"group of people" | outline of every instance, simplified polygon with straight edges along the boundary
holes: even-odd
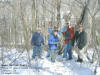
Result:
[[[83,62],[81,51],[85,46],[86,44],[86,38],[87,40],[86,35],[86,33],[83,28],[83,26],[84,25],[80,24],[78,30],[74,32],[74,27],[70,25],[72,24],[66,23],[65,23],[65,26],[63,28],[59,29],[57,29],[59,28],[55,26],[54,29],[50,28],[48,30],[49,35],[48,42],[48,50],[47,57],[51,57],[51,61],[54,62],[55,62],[55,58],[56,52],[58,48],[58,44],[60,43],[60,38],[58,37],[62,34],[64,38],[64,45],[63,58],[70,60],[74,57],[72,56],[73,54],[72,47],[78,48],[77,49],[77,56],[78,54],[77,62]],[[32,56],[33,60],[36,56],[37,54],[39,58],[43,58],[41,57],[42,55],[42,50],[41,46],[45,44],[44,42],[44,38],[40,28],[39,27],[35,33],[34,31],[32,38],[31,43],[33,47],[33,54]]]

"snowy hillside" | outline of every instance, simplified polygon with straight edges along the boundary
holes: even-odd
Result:
[[[5,59],[4,60],[4,64],[3,66],[1,65],[2,63],[0,59],[0,73],[1,71],[0,75],[93,75],[93,65],[85,63],[79,63],[75,62],[76,58],[74,53],[74,57],[73,60],[66,60],[61,57],[63,56],[56,55],[56,61],[57,62],[53,63],[50,61],[50,57],[48,58],[46,58],[46,56],[47,52],[43,52],[43,56],[42,58],[44,59],[38,59],[38,57],[34,58],[36,59],[31,59],[32,52],[32,49],[30,52],[30,60],[31,58],[30,62],[28,64],[28,60],[27,53],[26,51],[23,52],[22,50],[18,50],[14,49],[10,50],[2,49],[5,50],[4,55]],[[100,75],[100,68],[97,69],[98,73],[95,75]],[[2,50],[1,48],[0,51]],[[17,58],[16,60],[14,59]],[[7,51],[9,52],[6,52]]]

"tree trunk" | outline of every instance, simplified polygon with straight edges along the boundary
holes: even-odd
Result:
[[[61,24],[61,19],[60,12],[61,4],[61,0],[57,0],[57,26],[59,27]]]

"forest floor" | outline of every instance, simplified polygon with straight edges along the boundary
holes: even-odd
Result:
[[[94,75],[93,68],[94,70],[94,65],[96,64],[92,64],[88,62],[86,62],[80,63],[76,62],[76,56],[77,56],[74,52],[73,55],[74,55],[72,60],[65,60],[64,57],[63,59],[61,55],[56,55],[56,59],[55,63],[51,62],[51,58],[49,56],[48,58],[46,57],[47,53],[45,50],[43,53],[42,59],[40,59],[37,57],[34,59],[31,58],[33,51],[32,53],[32,49],[29,53],[30,58],[30,62],[29,60],[27,51],[12,49],[7,49],[5,48],[1,49],[0,47],[0,52],[1,54],[3,49],[4,50],[3,55],[3,63],[1,59],[0,61],[0,75]],[[96,75],[100,75],[100,66],[99,68],[98,66]],[[2,57],[1,55],[0,60]]]

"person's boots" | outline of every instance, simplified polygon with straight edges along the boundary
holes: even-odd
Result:
[[[72,60],[72,57],[71,57],[67,60]]]
[[[84,61],[78,56],[77,62],[83,63],[82,62]]]
[[[35,59],[34,55],[33,57],[32,55],[32,60]]]

